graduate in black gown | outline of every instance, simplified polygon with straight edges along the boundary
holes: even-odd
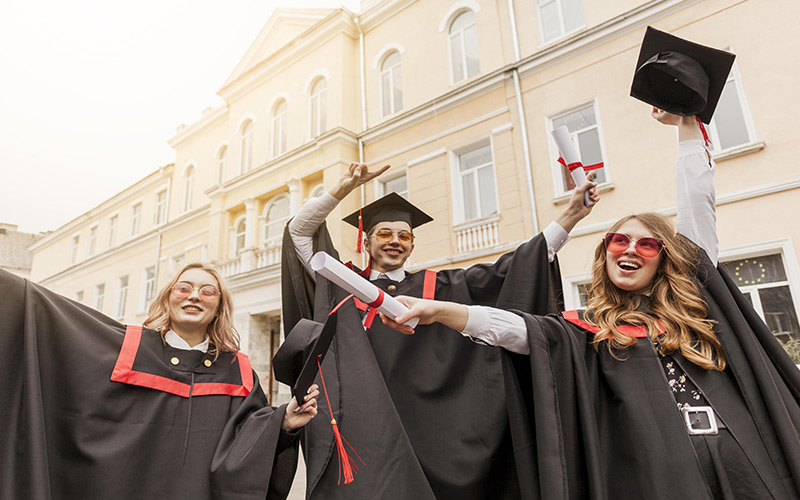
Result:
[[[316,415],[317,387],[313,386],[301,407],[295,400],[278,408],[270,407],[246,355],[239,351],[237,334],[233,328],[231,295],[214,269],[194,263],[182,269],[155,298],[144,328],[123,325],[96,311],[0,269],[0,318],[0,420],[3,424],[0,439],[0,499],[49,499],[281,499],[287,497],[296,466],[298,430]]]
[[[678,190],[678,235],[667,218],[653,213],[628,216],[614,224],[595,250],[587,310],[546,316],[518,315],[517,326],[495,336],[475,335],[480,341],[506,347],[507,388],[517,466],[525,499],[796,499],[800,490],[800,372],[725,272],[716,267],[717,246],[712,175],[715,166],[705,150],[696,118],[676,116],[653,107],[653,116],[662,123],[678,126],[681,143],[676,171]],[[416,316],[424,323],[440,321],[454,329],[461,329],[473,312],[461,305],[399,297],[411,310],[396,321]],[[410,335],[410,328],[383,318],[390,326]]]
[[[350,299],[338,309],[336,336],[322,367],[335,420],[360,459],[351,454],[359,470],[351,484],[342,484],[329,417],[315,419],[306,429],[307,488],[312,499],[343,498],[381,498],[423,500],[518,499],[520,492],[510,436],[500,350],[479,346],[439,324],[419,328],[425,334],[402,336],[377,321],[369,323],[370,311]],[[388,295],[426,296],[466,304],[479,304],[518,309],[537,314],[555,310],[550,285],[549,256],[555,249],[542,233],[491,264],[481,264],[465,269],[407,272],[402,267],[416,245],[425,244],[414,238],[413,229],[431,218],[396,194],[391,194],[360,210],[370,264],[363,274]],[[348,294],[307,268],[312,249],[301,251],[295,230],[310,228],[308,246],[338,256],[322,221],[332,207],[306,215],[308,204],[286,227],[283,257],[283,317],[288,337],[305,334],[292,329],[303,317],[323,324],[329,312]],[[335,204],[354,189],[386,169],[370,172],[364,164],[352,164],[332,191],[309,203]],[[590,183],[577,190],[555,228],[565,235],[590,210],[583,205],[583,193],[596,185]],[[358,227],[358,212],[345,219]]]

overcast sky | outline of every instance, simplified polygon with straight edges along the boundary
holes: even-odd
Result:
[[[191,123],[199,118],[203,109],[223,103],[216,93],[255,38],[276,6],[335,7],[342,5],[357,13],[360,0],[147,0],[127,1],[89,0],[30,0],[6,2],[0,12],[0,223],[18,224],[20,232],[38,232],[56,229],[174,159],[174,150],[166,144],[181,123]]]

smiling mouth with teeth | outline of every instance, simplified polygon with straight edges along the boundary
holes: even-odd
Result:
[[[624,269],[628,269],[633,270],[639,269],[641,266],[637,264],[623,261],[618,263],[618,266]]]

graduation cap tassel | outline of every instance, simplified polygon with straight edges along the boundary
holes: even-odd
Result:
[[[696,119],[701,131],[704,141],[704,146],[708,146],[712,143],[711,142],[706,129],[702,121],[699,117],[695,116]]]
[[[331,417],[331,422],[339,458],[339,482],[336,484],[341,484],[342,475],[344,478],[344,484],[351,484],[354,480],[354,476],[358,469],[356,462],[348,455],[345,443],[364,465],[363,460],[342,435],[338,427],[336,419],[334,418],[319,360],[320,356],[318,356],[317,361],[320,377],[322,382],[325,395]]]
[[[363,228],[363,222],[361,213],[361,209],[359,209],[358,228],[357,253],[362,253]],[[362,263],[363,266],[363,260]]]

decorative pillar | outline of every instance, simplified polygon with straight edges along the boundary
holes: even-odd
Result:
[[[245,272],[250,271],[256,268],[256,244],[257,226],[258,220],[256,212],[256,203],[254,198],[249,198],[245,200],[246,214],[246,227],[244,247],[240,255],[241,272]]]
[[[290,213],[293,217],[299,210],[301,206],[301,201],[302,201],[300,189],[301,185],[300,180],[296,178],[292,178],[287,184],[289,189]]]

